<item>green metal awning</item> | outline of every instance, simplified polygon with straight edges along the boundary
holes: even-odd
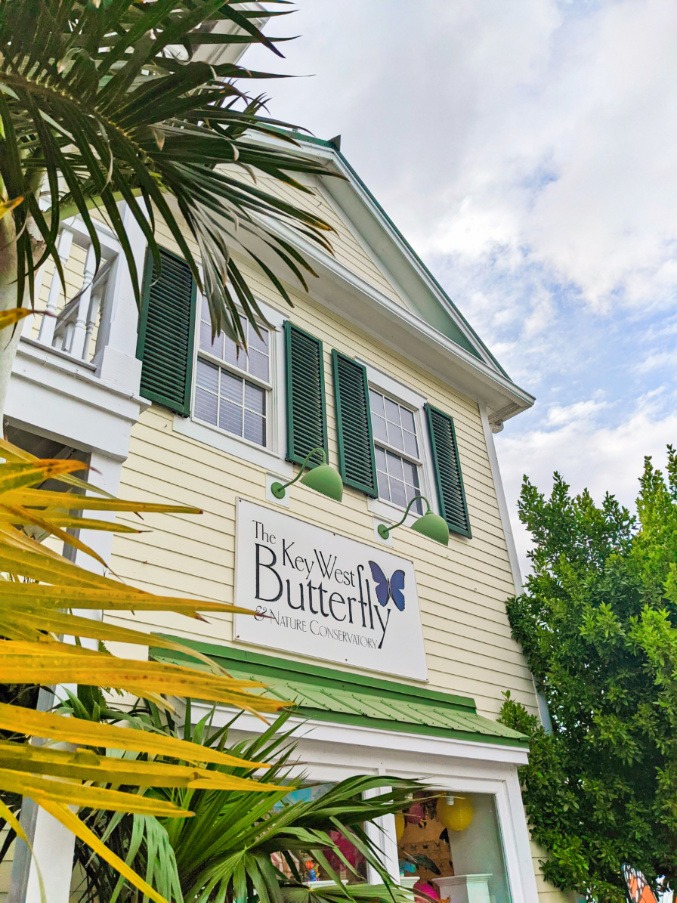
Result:
[[[224,646],[208,644],[167,636],[212,658],[236,678],[258,681],[265,685],[267,695],[294,703],[297,713],[305,718],[413,734],[522,747],[528,745],[525,736],[478,713],[473,699],[414,686],[287,660]],[[155,658],[178,663],[196,662],[188,655],[155,648],[152,652]]]

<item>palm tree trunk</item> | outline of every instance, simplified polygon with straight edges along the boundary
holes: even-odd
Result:
[[[13,214],[8,214],[0,219],[0,311],[10,310],[16,307],[17,277],[18,270],[17,263],[16,228]],[[16,355],[21,332],[21,323],[0,332],[0,424],[4,415],[10,377]]]

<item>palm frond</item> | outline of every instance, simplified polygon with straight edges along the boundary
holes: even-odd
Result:
[[[18,257],[17,306],[21,306],[26,289],[33,302],[36,269],[48,257],[64,279],[56,242],[60,223],[68,216],[79,214],[91,238],[98,268],[101,254],[95,216],[103,215],[119,240],[140,299],[139,277],[118,204],[125,201],[145,237],[158,270],[161,262],[154,226],[155,212],[163,219],[198,283],[207,293],[214,331],[226,331],[243,344],[245,339],[235,306],[238,302],[249,317],[259,311],[232,257],[234,251],[254,259],[247,248],[251,239],[263,235],[290,271],[304,282],[313,269],[265,226],[267,219],[283,221],[329,251],[330,226],[319,217],[258,186],[256,177],[267,176],[308,191],[292,174],[320,174],[326,169],[294,153],[295,140],[278,132],[281,123],[262,115],[266,98],[250,94],[240,85],[269,75],[232,64],[211,65],[198,58],[201,46],[221,48],[243,43],[261,43],[277,53],[276,40],[263,36],[254,14],[238,0],[118,0],[98,4],[84,0],[4,0],[0,14],[0,100],[0,174],[4,196],[14,199]],[[273,279],[274,288],[290,301],[283,283]],[[198,244],[203,276],[189,238]],[[256,135],[275,136],[276,142],[256,142]],[[288,12],[272,0],[271,15]]]
[[[366,823],[409,806],[410,793],[421,789],[418,783],[385,776],[359,776],[339,782],[320,798],[307,801],[290,801],[288,795],[300,782],[290,780],[296,755],[294,731],[288,728],[289,712],[283,713],[260,737],[228,745],[228,727],[213,731],[209,714],[192,727],[188,719],[183,727],[145,703],[138,710],[171,735],[188,731],[194,742],[245,757],[264,757],[272,766],[260,780],[275,792],[257,796],[246,791],[223,793],[206,788],[154,789],[149,794],[193,811],[194,818],[182,821],[158,819],[165,830],[168,847],[159,853],[153,833],[145,837],[150,823],[132,815],[117,818],[113,830],[102,816],[90,812],[86,821],[132,866],[142,874],[154,856],[168,856],[162,870],[166,878],[173,874],[181,892],[174,891],[173,900],[189,900],[194,903],[255,899],[261,903],[307,903],[318,895],[329,903],[356,903],[368,899],[404,903],[407,893],[395,885],[382,864],[380,851],[366,832]],[[359,877],[336,841],[337,832],[352,843],[364,859],[381,877],[382,885],[376,887],[344,882],[329,858],[341,861],[347,873]],[[90,867],[81,902],[107,898],[117,878],[99,863]],[[308,889],[297,863],[308,857],[317,861],[334,882],[334,887]],[[246,779],[254,773],[238,767],[217,766],[218,770]],[[292,878],[273,864],[279,854],[287,861]],[[78,851],[83,866],[87,864],[87,850]]]
[[[0,445],[0,596],[0,685],[11,689],[12,702],[0,702],[0,810],[12,836],[21,836],[15,814],[22,797],[29,797],[96,850],[98,856],[151,899],[163,903],[163,896],[113,852],[68,807],[72,805],[128,814],[189,818],[192,813],[171,799],[147,794],[149,786],[191,792],[199,789],[270,794],[283,791],[272,782],[263,784],[254,777],[265,764],[154,731],[87,721],[21,706],[15,691],[21,687],[73,684],[119,688],[168,708],[167,697],[196,696],[259,713],[277,711],[283,703],[266,697],[258,683],[233,679],[204,655],[195,657],[201,669],[113,657],[103,648],[89,649],[78,643],[81,638],[148,645],[148,635],[110,623],[72,614],[68,609],[173,611],[200,618],[205,611],[226,611],[232,608],[215,602],[159,597],[126,586],[107,576],[88,571],[25,534],[23,526],[39,524],[48,534],[73,542],[62,528],[87,524],[89,529],[109,529],[110,523],[79,517],[73,511],[170,511],[187,514],[199,509],[131,502],[70,492],[47,491],[36,488],[49,478],[72,488],[91,490],[90,485],[73,474],[80,462],[39,459],[3,441]],[[48,745],[33,745],[34,738],[49,741]],[[63,642],[63,635],[75,638],[76,644]],[[66,743],[68,748],[54,748],[51,743]],[[82,551],[88,551],[82,543],[74,544]]]

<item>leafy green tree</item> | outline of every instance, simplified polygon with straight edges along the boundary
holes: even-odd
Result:
[[[587,490],[574,498],[558,473],[549,499],[524,477],[519,507],[520,517],[533,536],[532,573],[526,578],[524,594],[507,602],[513,636],[521,643],[539,690],[545,695],[552,721],[552,733],[546,733],[536,718],[508,696],[502,710],[503,722],[531,736],[530,762],[522,771],[524,798],[534,840],[546,850],[544,877],[560,888],[574,890],[601,903],[623,901],[621,866],[624,861],[642,870],[651,881],[665,875],[674,888],[677,877],[677,453],[669,446],[666,476],[646,457],[634,517],[609,493],[598,507]]]

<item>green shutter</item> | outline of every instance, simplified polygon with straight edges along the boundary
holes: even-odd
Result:
[[[332,354],[332,363],[338,442],[339,471],[345,485],[355,488],[374,498],[378,495],[366,368],[354,360],[333,349]]]
[[[287,460],[300,464],[313,448],[320,447],[327,451],[327,437],[323,356],[322,342],[289,321],[284,323],[286,358],[287,452]],[[312,459],[311,466],[318,464],[320,460]]]
[[[193,342],[196,302],[196,286],[187,263],[168,251],[160,250],[161,268],[159,274],[150,253],[146,258],[142,304],[140,316],[137,356],[142,362],[141,395],[187,417],[190,413],[191,382],[193,365]]]
[[[437,491],[441,515],[446,520],[449,530],[470,538],[471,532],[453,421],[451,417],[428,404],[425,407],[429,431]]]

